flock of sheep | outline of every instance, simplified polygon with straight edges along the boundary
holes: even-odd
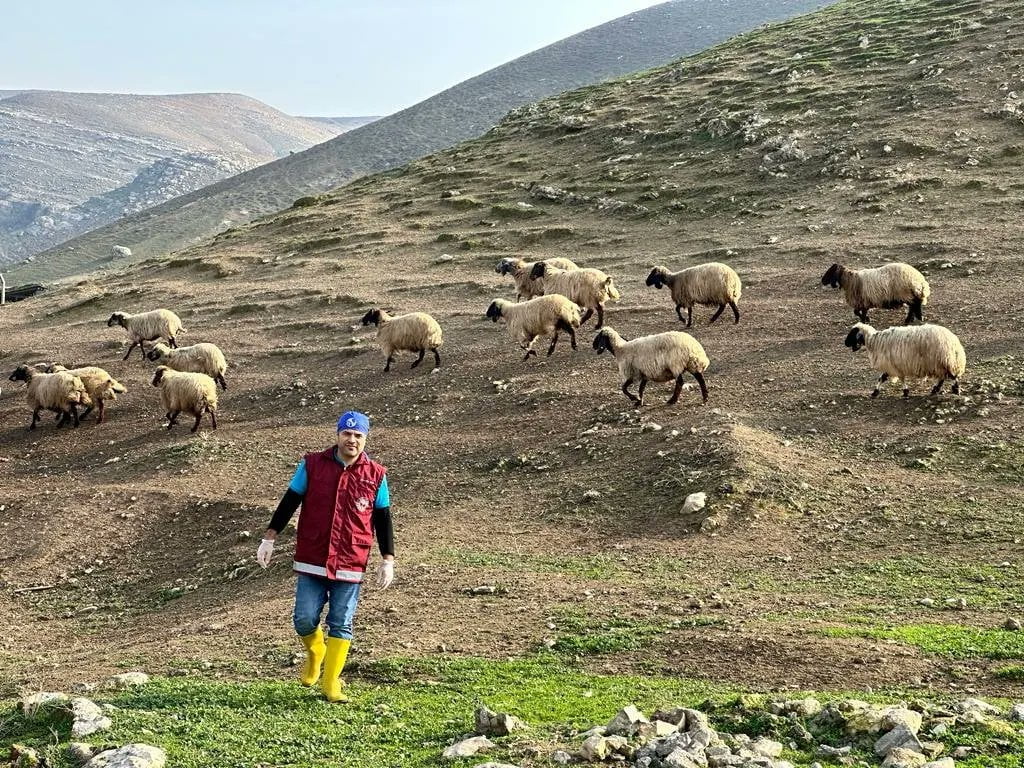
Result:
[[[550,338],[547,355],[554,353],[561,332],[568,334],[572,348],[577,349],[576,331],[596,312],[597,318],[593,348],[599,354],[610,351],[619,366],[621,392],[639,408],[648,382],[675,382],[668,404],[677,403],[687,374],[695,379],[706,404],[709,392],[703,375],[711,363],[701,344],[687,332],[669,331],[628,340],[604,323],[605,303],[621,298],[612,278],[599,269],[579,267],[569,259],[555,258],[530,263],[518,258],[503,258],[494,271],[513,278],[517,290],[516,303],[498,297],[486,310],[486,318],[503,322],[529,358],[538,339]],[[824,275],[821,284],[842,289],[847,302],[861,321],[851,327],[844,344],[855,352],[865,346],[871,367],[881,373],[871,397],[876,397],[887,380],[903,380],[903,396],[908,398],[910,379],[938,379],[930,394],[939,394],[948,379],[954,394],[959,394],[959,378],[966,368],[966,357],[959,339],[945,327],[923,323],[923,310],[931,290],[923,275],[909,264],[894,262],[878,268],[855,270],[834,263]],[[183,412],[196,418],[191,432],[196,432],[205,413],[216,429],[217,384],[226,390],[226,358],[217,346],[208,342],[178,348],[175,337],[185,331],[178,316],[164,308],[138,314],[113,312],[106,325],[126,328],[130,342],[125,361],[137,345],[145,358],[159,363],[151,383],[160,389],[169,430]],[[56,363],[19,366],[9,378],[26,382],[33,430],[43,409],[58,413],[58,427],[70,422],[75,426],[96,407],[98,423],[104,421],[105,403],[127,390],[101,367],[89,366],[70,370]],[[678,319],[691,328],[694,305],[717,307],[709,322],[714,323],[728,306],[739,324],[742,284],[738,275],[730,266],[713,261],[673,272],[661,266],[653,267],[645,282],[648,287],[669,288]],[[438,371],[443,337],[441,325],[427,313],[417,312],[394,316],[377,307],[364,314],[362,326],[373,324],[389,371],[397,351],[417,352],[415,369],[431,351]],[[905,324],[879,331],[868,325],[870,309],[891,309],[908,306]],[[635,382],[639,386],[635,396],[629,389]],[[145,342],[157,342],[146,352]]]

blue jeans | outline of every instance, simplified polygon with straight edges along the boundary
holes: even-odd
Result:
[[[315,632],[319,625],[324,606],[329,602],[327,618],[328,636],[351,640],[353,624],[361,584],[329,580],[323,577],[298,572],[297,577],[293,623],[297,634],[304,637]]]

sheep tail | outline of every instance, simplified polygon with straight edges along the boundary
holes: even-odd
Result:
[[[611,277],[608,277],[605,282],[605,286],[610,299],[616,301],[620,299],[621,297],[619,292],[615,286]]]
[[[111,389],[114,393],[126,393],[127,391],[126,387],[120,383],[115,380],[112,380]]]

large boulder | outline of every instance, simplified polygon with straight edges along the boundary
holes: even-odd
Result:
[[[86,762],[85,768],[164,768],[166,761],[166,754],[162,749],[142,743],[132,743],[116,749],[105,750]]]

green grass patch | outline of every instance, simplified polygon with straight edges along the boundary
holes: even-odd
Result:
[[[660,637],[672,631],[686,627],[704,626],[718,623],[722,620],[711,617],[698,617],[691,619],[655,622],[628,617],[614,617],[598,619],[576,614],[567,614],[555,620],[557,637],[550,649],[556,653],[571,656],[603,655],[643,649],[650,646]]]
[[[530,742],[543,745],[561,743],[575,731],[606,722],[623,704],[631,702],[647,710],[662,706],[695,705],[709,697],[724,698],[730,693],[720,686],[668,677],[602,676],[580,673],[551,658],[500,662],[477,659],[432,659],[415,661],[391,660],[366,665],[363,678],[348,686],[354,702],[346,706],[328,705],[315,692],[289,682],[233,683],[188,677],[156,679],[144,687],[103,698],[119,708],[112,714],[114,729],[102,735],[101,743],[147,742],[168,751],[168,764],[181,768],[266,765],[294,768],[313,768],[325,765],[366,768],[438,766],[442,749],[473,728],[473,711],[480,703],[521,716],[531,727]],[[62,753],[69,737],[66,725],[26,723],[8,702],[0,716],[0,741],[25,743],[42,750],[52,768],[71,767]],[[505,738],[499,749],[478,760],[519,761]]]
[[[917,647],[926,652],[956,658],[1024,659],[1024,634],[1002,630],[990,630],[956,625],[934,624],[892,626],[880,628],[848,627],[831,627],[820,630],[830,637],[862,637],[874,639],[891,640]]]
[[[518,573],[529,571],[541,573],[568,573],[585,578],[599,580],[609,580],[625,573],[618,560],[612,556],[603,554],[567,556],[461,550],[452,548],[439,551],[433,559],[437,562],[514,571]]]
[[[1007,665],[996,668],[992,673],[994,677],[1004,680],[1019,682],[1024,682],[1024,666],[1020,665]]]

